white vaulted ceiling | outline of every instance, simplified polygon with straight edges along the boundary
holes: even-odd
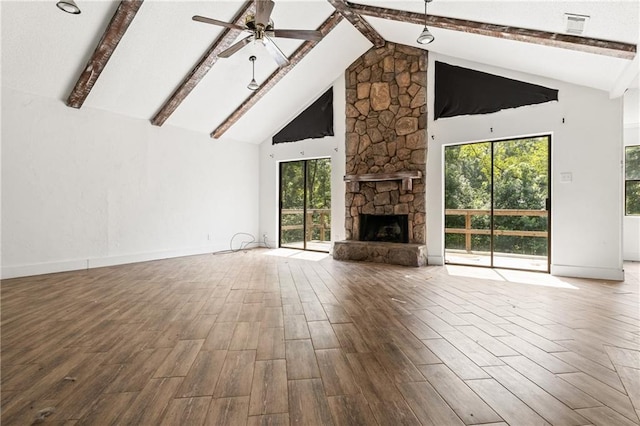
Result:
[[[176,1],[146,0],[143,4],[89,95],[82,108],[95,108],[141,119],[150,120],[221,32],[221,28],[192,21],[191,16],[198,14],[230,22],[242,5],[243,1]],[[79,15],[64,14],[55,7],[55,0],[43,1],[1,1],[2,69],[2,86],[29,93],[65,101],[120,1],[76,0],[83,12]],[[431,28],[437,40],[423,48],[451,56],[609,91],[622,84],[624,88],[637,85],[637,60],[623,59],[455,31]],[[330,86],[354,60],[371,47],[371,43],[344,19],[296,66],[225,133],[222,138],[258,143],[268,139]],[[499,0],[477,1],[435,0],[429,4],[429,14],[560,33],[565,33],[564,12],[591,16],[584,37],[637,44],[639,40],[639,1],[521,1]],[[164,124],[210,134],[252,93],[245,88],[251,77],[250,54],[256,54],[256,78],[260,84],[278,67],[261,46],[249,45],[229,59],[220,59],[200,83]],[[335,10],[327,0],[276,0],[272,17],[277,28],[316,29]],[[421,25],[364,17],[388,41],[420,47],[415,41]],[[423,1],[382,1],[360,0],[358,3],[423,13]],[[285,54],[291,55],[303,42],[278,38],[276,42]]]

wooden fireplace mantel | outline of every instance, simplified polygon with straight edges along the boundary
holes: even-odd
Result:
[[[418,170],[414,171],[407,171],[391,173],[380,173],[364,174],[344,175],[344,182],[354,182],[357,186],[357,182],[370,182],[385,181],[398,180],[402,181],[402,190],[408,191],[412,190],[412,183],[413,179],[418,179],[422,177],[422,172]],[[357,192],[360,189],[356,189]]]

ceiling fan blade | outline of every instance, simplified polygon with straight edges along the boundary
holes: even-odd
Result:
[[[324,35],[320,31],[312,30],[303,30],[281,29],[273,29],[273,36],[278,37],[316,41],[320,41]]]
[[[192,17],[192,20],[205,23],[216,25],[233,29],[240,30],[244,30],[245,28],[241,26],[235,24],[229,23],[222,21],[197,15],[196,15]]]
[[[234,44],[219,54],[218,55],[219,58],[227,58],[229,57],[241,49],[252,41],[254,37],[250,36],[245,38]]]
[[[266,48],[269,53],[277,63],[280,68],[289,64],[289,60],[287,58],[284,54],[268,36],[264,36],[263,42]]]
[[[255,20],[256,24],[261,24],[265,29],[268,25],[270,18],[274,5],[273,0],[256,0],[256,9]]]

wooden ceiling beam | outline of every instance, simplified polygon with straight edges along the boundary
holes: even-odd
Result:
[[[213,138],[219,138],[261,99],[265,95],[290,71],[313,49],[318,42],[314,41],[305,41],[289,58],[289,64],[274,71],[256,91],[255,91],[230,115],[209,135]],[[322,32],[323,36],[325,36],[340,23],[343,17],[338,11],[334,11],[331,16],[320,25],[317,30]]]
[[[122,0],[113,16],[85,67],[68,97],[66,104],[70,107],[79,108],[82,106],[105,67],[138,11],[143,4],[143,0]]]
[[[186,75],[180,84],[162,106],[150,122],[154,125],[161,126],[178,107],[201,81],[217,61],[220,53],[230,47],[241,32],[240,30],[225,28],[211,45],[191,71]],[[246,16],[255,13],[255,2],[251,0],[247,0],[239,10],[231,22],[237,25],[244,26]]]
[[[493,37],[537,44],[547,46],[627,59],[634,59],[638,47],[634,44],[542,31],[509,26],[504,26],[454,18],[449,18],[431,15],[426,15],[426,22],[428,26],[449,30],[476,34]],[[359,15],[423,25],[425,24],[425,17],[424,13],[418,13],[358,4],[347,1],[347,5],[351,11]]]
[[[363,35],[376,47],[383,47],[386,41],[364,18],[362,18],[359,14],[352,11],[347,4],[346,0],[328,0],[331,5],[346,19]]]

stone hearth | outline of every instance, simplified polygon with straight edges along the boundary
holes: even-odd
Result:
[[[393,43],[386,43],[384,47],[371,49],[351,65],[346,72],[346,194],[345,241],[336,243],[334,247],[334,258],[344,260],[363,260],[417,266],[426,264],[425,190],[424,179],[426,172],[426,83],[427,51]],[[408,244],[360,241],[360,219],[362,214],[379,215],[408,215]],[[408,181],[402,178],[388,179],[395,175],[414,176]]]
[[[337,260],[370,261],[369,262],[393,264],[407,266],[423,266],[427,265],[427,260],[426,245],[382,242],[354,241],[339,241],[334,243],[333,254],[333,258]]]

